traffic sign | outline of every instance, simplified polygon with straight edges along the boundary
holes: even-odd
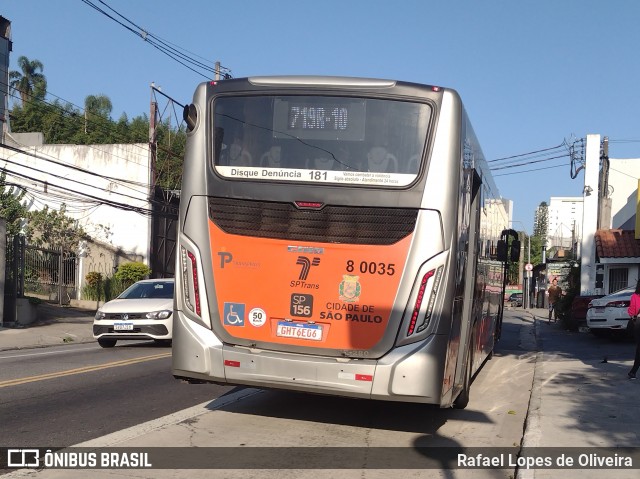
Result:
[[[525,270],[528,271],[532,271],[533,269],[533,265],[531,263],[527,263],[525,266]]]

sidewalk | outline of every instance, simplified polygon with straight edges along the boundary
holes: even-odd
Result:
[[[590,334],[567,331],[558,323],[548,323],[548,311],[544,309],[522,310],[535,318],[534,328],[538,348],[529,412],[526,422],[522,446],[526,448],[550,447],[573,448],[640,448],[640,419],[637,413],[637,406],[640,395],[640,381],[627,379],[627,373],[632,365],[635,347],[634,343],[594,337]],[[634,458],[636,470],[576,469],[561,470],[563,477],[637,477],[637,463],[640,459],[636,454]],[[560,471],[556,469],[519,469],[517,478],[556,478]],[[584,452],[599,452],[594,449]]]
[[[95,342],[92,333],[92,327],[95,311],[86,309],[59,306],[43,303],[38,306],[38,321],[29,325],[14,328],[0,327],[0,351],[7,350],[20,349],[77,343]]]

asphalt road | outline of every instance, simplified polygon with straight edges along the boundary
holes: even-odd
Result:
[[[147,342],[136,344],[131,343],[111,349],[102,349],[96,344],[76,345],[0,352],[0,446],[30,447],[34,445],[67,446],[98,437],[214,399],[233,388],[207,384],[191,385],[175,380],[170,372],[171,349]]]

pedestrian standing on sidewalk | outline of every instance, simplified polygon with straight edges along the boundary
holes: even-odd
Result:
[[[549,314],[548,321],[550,324],[553,315],[554,322],[557,322],[557,312],[559,304],[559,301],[562,295],[562,288],[558,284],[557,278],[554,278],[551,285],[548,290]]]
[[[630,321],[633,321],[634,325],[633,329],[636,346],[634,362],[632,368],[628,373],[629,379],[636,379],[636,374],[640,366],[640,320],[637,319],[640,312],[640,281],[638,281],[636,287],[635,292],[632,294],[630,304],[628,308],[628,313],[630,317]]]

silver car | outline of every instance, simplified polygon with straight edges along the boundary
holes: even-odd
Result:
[[[114,347],[118,340],[143,340],[147,339],[170,345],[172,337],[172,323],[174,284],[174,279],[152,279],[136,282],[122,293],[115,299],[104,304],[96,313],[93,324],[93,336],[103,348]]]
[[[635,290],[635,287],[628,287],[603,297],[591,300],[589,304],[586,316],[587,325],[592,333],[598,336],[604,336],[613,333],[625,334],[627,324],[630,318],[627,310],[629,306],[631,296]]]

